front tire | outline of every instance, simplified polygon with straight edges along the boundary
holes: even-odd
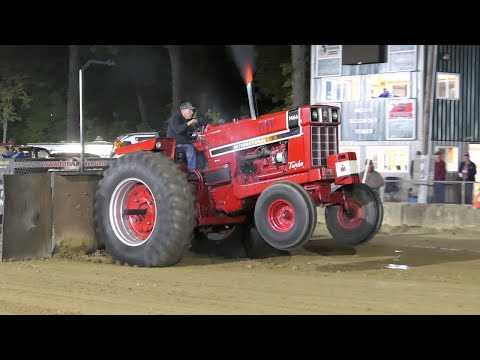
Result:
[[[125,155],[117,159],[104,173],[95,196],[94,217],[97,230],[105,246],[106,251],[116,260],[122,263],[144,267],[162,267],[174,265],[180,261],[190,246],[195,225],[194,200],[185,174],[168,158],[161,155],[148,152],[138,152]]]
[[[256,226],[261,237],[273,247],[280,250],[288,250],[293,249],[302,245],[310,238],[315,228],[317,216],[316,208],[310,195],[303,187],[295,183],[288,181],[281,181],[271,185],[264,191],[260,195],[255,206],[254,216]]]
[[[343,244],[353,246],[359,245],[368,241],[379,231],[383,221],[383,206],[378,194],[365,184],[349,184],[336,191],[345,191],[346,204],[346,208],[341,204],[330,205],[325,208],[325,219],[327,227],[330,233],[335,240]]]

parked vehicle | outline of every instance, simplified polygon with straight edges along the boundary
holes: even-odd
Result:
[[[78,158],[81,153],[81,142],[61,142],[49,142],[27,143],[27,147],[33,147],[39,149],[43,149],[48,152],[50,157],[74,157]],[[96,157],[107,158],[111,156],[112,150],[115,143],[107,141],[100,137],[98,137],[93,141],[84,143],[84,154],[88,157]]]

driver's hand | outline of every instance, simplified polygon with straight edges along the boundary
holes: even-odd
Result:
[[[194,125],[198,123],[198,120],[196,119],[191,119],[190,121],[190,125]]]

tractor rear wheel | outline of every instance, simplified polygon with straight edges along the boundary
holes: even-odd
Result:
[[[186,176],[175,163],[168,158],[158,154],[147,152],[138,152],[125,155],[117,159],[104,173],[95,196],[94,217],[97,230],[105,246],[105,250],[121,263],[145,267],[163,267],[173,265],[180,261],[190,246],[195,225],[194,200]]]
[[[309,240],[315,228],[317,216],[316,208],[310,195],[303,187],[295,183],[288,181],[281,181],[271,185],[264,191],[260,195],[255,206],[254,216],[256,226],[261,237],[273,247],[280,250],[289,250],[300,246]]]
[[[352,184],[343,186],[335,191],[345,191],[346,204],[342,204],[328,205],[325,209],[325,219],[327,227],[330,233],[335,240],[343,244],[352,246],[359,245],[368,241],[379,231],[383,221],[383,206],[377,193],[365,184]]]

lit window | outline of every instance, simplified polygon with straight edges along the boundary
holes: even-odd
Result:
[[[405,172],[409,171],[409,146],[366,146],[366,159],[373,160],[374,165],[377,171],[382,172]]]
[[[322,87],[322,101],[337,101],[360,100],[360,78],[357,76],[350,76],[348,77],[324,78],[321,79]]]
[[[379,98],[377,99],[396,98],[410,98],[410,73],[406,72],[401,72],[399,73],[391,73],[370,75],[368,78],[368,93],[371,99]]]
[[[458,100],[459,98],[459,86],[460,76],[459,74],[443,73],[437,73],[437,99]]]

